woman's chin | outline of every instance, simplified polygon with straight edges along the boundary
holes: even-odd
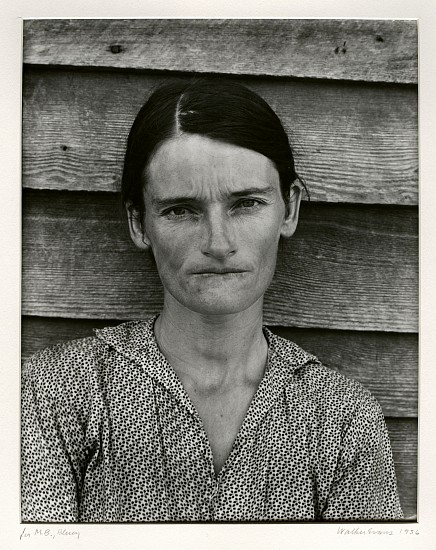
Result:
[[[251,308],[256,302],[260,302],[260,307],[262,307],[262,300],[257,296],[249,299],[240,295],[228,294],[225,296],[211,294],[199,295],[195,301],[185,305],[190,309],[190,310],[201,315],[218,316],[232,315],[241,313]]]

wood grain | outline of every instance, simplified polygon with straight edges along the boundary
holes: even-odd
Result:
[[[357,380],[370,390],[380,403],[386,416],[397,417],[417,417],[418,343],[416,334],[405,334],[304,329],[288,329],[281,327],[272,327],[273,331],[295,342],[308,351],[315,354],[325,365],[338,370],[345,375]],[[36,351],[60,342],[93,335],[93,329],[120,324],[120,320],[42,318],[38,317],[24,317],[22,323],[22,360],[26,361]]]
[[[24,22],[24,63],[34,64],[124,68],[213,73],[265,75],[350,80],[413,83],[417,82],[417,21],[369,20],[253,20],[174,20],[29,20]]]
[[[414,207],[389,207],[304,204],[300,224],[295,236],[281,245],[275,278],[265,298],[265,321],[271,325],[404,332],[416,332],[418,320],[417,272],[418,268],[417,227],[417,213]],[[159,311],[162,304],[161,286],[152,261],[131,244],[122,221],[116,195],[104,193],[66,193],[28,190],[24,196],[22,311],[27,315],[84,318],[130,319],[146,317]]]
[[[306,82],[285,80],[265,81],[245,79],[244,83],[262,95],[279,114],[294,146],[298,170],[306,181],[313,201],[385,204],[418,204],[417,92],[413,87]],[[127,73],[33,70],[25,71],[23,89],[23,185],[30,188],[106,191],[117,190],[120,182],[126,138],[134,117],[153,87],[166,79],[162,77]]]
[[[386,421],[390,437],[397,478],[397,482],[399,494],[405,518],[415,519],[417,511],[417,475],[418,431],[417,420],[409,419],[392,419],[388,418]]]

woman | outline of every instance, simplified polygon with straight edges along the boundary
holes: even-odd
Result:
[[[121,190],[134,245],[153,254],[164,289],[164,307],[158,317],[101,330],[94,336],[45,350],[32,358],[23,372],[23,521],[94,521],[347,520],[392,519],[402,518],[388,436],[380,406],[362,386],[322,366],[317,359],[294,344],[275,336],[262,326],[263,296],[273,276],[279,240],[291,237],[296,230],[303,185],[295,171],[292,151],[279,118],[259,96],[239,85],[222,81],[167,84],[154,92],[137,116],[129,135]]]

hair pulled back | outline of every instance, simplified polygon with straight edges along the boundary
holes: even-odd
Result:
[[[250,149],[267,157],[274,163],[279,175],[282,196],[288,208],[291,186],[297,179],[305,186],[295,171],[294,158],[286,133],[279,118],[270,106],[258,95],[244,86],[233,82],[222,80],[199,79],[194,81],[166,83],[155,90],[138,113],[129,134],[124,162],[121,193],[123,204],[132,204],[143,219],[144,209],[143,189],[147,184],[146,169],[155,151],[166,140],[182,134],[196,134],[226,143]]]

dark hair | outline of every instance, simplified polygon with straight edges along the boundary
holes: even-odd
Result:
[[[144,213],[143,189],[146,184],[145,170],[158,146],[167,139],[183,134],[195,134],[255,151],[269,158],[274,164],[279,174],[282,195],[286,205],[289,205],[291,184],[298,180],[306,187],[295,171],[293,153],[280,119],[268,104],[258,95],[242,85],[224,80],[201,79],[188,82],[172,82],[164,84],[154,91],[137,115],[128,138],[123,171],[121,192],[123,204],[132,203],[142,217]]]

